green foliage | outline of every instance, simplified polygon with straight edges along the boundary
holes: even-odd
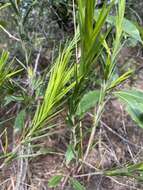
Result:
[[[21,110],[17,115],[16,119],[15,120],[14,128],[15,132],[21,132],[24,127],[25,123],[25,120],[26,114],[25,110]]]
[[[5,3],[4,5],[0,6],[0,12],[3,8],[4,9],[11,5],[10,3]]]
[[[30,28],[35,19],[31,15],[33,9],[36,13],[38,18],[45,15],[43,4],[38,14],[35,10],[41,2],[36,1],[29,1],[25,8],[25,1],[13,0],[9,0],[10,3],[2,5],[0,9],[11,8],[13,12],[16,29],[15,33],[19,38],[14,37],[4,28],[9,26],[1,19],[0,26],[9,37],[18,42],[17,48],[22,49],[24,56],[19,56],[22,61],[15,59],[24,67],[24,72],[11,82],[12,89],[14,90],[10,93],[5,92],[4,97],[5,106],[16,105],[20,105],[18,113],[15,119],[14,128],[15,132],[19,132],[20,137],[22,146],[30,146],[31,150],[35,146],[34,141],[57,133],[56,129],[57,125],[55,117],[65,109],[69,113],[68,118],[72,128],[68,128],[69,135],[66,144],[67,149],[64,156],[66,166],[70,167],[70,163],[74,158],[79,164],[78,159],[85,161],[92,147],[97,126],[99,126],[99,122],[105,109],[106,104],[113,95],[119,98],[126,106],[127,111],[138,125],[143,128],[143,92],[138,90],[123,90],[114,92],[115,88],[121,84],[134,73],[131,69],[121,74],[117,73],[118,63],[118,56],[120,51],[124,44],[124,39],[128,37],[142,43],[141,36],[141,28],[130,21],[124,18],[126,4],[124,0],[120,0],[115,4],[114,0],[109,3],[109,5],[104,4],[100,11],[96,10],[97,0],[86,1],[80,0],[77,1],[78,13],[78,28],[75,23],[75,31],[77,31],[73,40],[65,44],[64,48],[60,46],[57,58],[54,62],[52,57],[50,72],[47,67],[47,61],[45,68],[37,65],[41,57],[43,41],[47,45],[47,34],[45,34],[45,29],[40,33],[39,31],[43,26],[35,24],[33,28]],[[3,52],[0,59],[0,88],[6,81],[10,81],[11,77],[22,71],[14,69],[13,61],[9,63],[9,52]],[[111,176],[130,176],[134,177],[136,171],[139,172],[138,178],[141,178],[142,164],[140,164],[110,171],[105,171],[104,175]],[[82,126],[82,121],[86,112],[95,107],[93,115],[93,124],[90,129],[88,127],[88,133]],[[50,189],[58,186],[64,177],[64,175],[55,175],[50,179],[48,185]],[[78,181],[70,176],[69,182],[75,190],[85,190],[85,187]],[[92,80],[96,85],[95,90],[90,91],[90,84],[93,88],[90,78],[96,73],[97,76],[96,81],[93,77]],[[15,158],[17,153],[17,148],[10,154],[6,156],[9,158]],[[40,156],[51,152],[47,149],[40,149]],[[29,121],[26,121],[27,109],[29,114]],[[111,16],[111,11],[115,5],[114,15]],[[77,55],[78,48],[81,53],[78,59]],[[34,57],[38,50],[37,58]],[[15,91],[14,85],[18,86]],[[63,3],[61,0],[57,3]],[[77,171],[80,172],[80,167]]]
[[[43,102],[38,105],[37,110],[33,119],[32,126],[32,128],[30,130],[30,134],[34,132],[45,125],[47,123],[48,119],[52,117],[52,115],[55,115],[57,111],[57,108],[59,111],[59,106],[65,101],[65,97],[68,92],[72,90],[72,89],[75,85],[75,81],[71,82],[70,82],[74,74],[74,69],[73,65],[70,65],[70,60],[72,55],[72,51],[78,39],[77,36],[64,48],[65,49],[61,52],[60,52],[55,64],[51,70],[51,73],[46,91],[45,92],[44,98]]]
[[[142,41],[139,30],[135,24],[131,21],[125,18],[123,20],[123,24],[122,28],[123,26],[124,35],[127,36],[131,37],[137,41],[137,42],[141,42],[142,44]],[[115,26],[116,25],[115,20],[116,18],[115,17],[110,15],[110,16],[107,17],[107,22]]]
[[[114,93],[116,97],[118,97],[126,106],[126,110],[135,122],[142,128],[143,128],[143,92],[139,90],[125,90],[121,91],[118,91]]]
[[[6,96],[4,99],[5,103],[4,102],[4,106],[6,106],[12,102],[19,102],[19,103],[25,99],[21,96],[8,95],[10,96]]]
[[[93,0],[84,2],[84,1],[79,0],[78,3],[78,10],[79,8],[78,14],[78,18],[80,37],[80,47],[81,53],[80,57],[79,68],[76,68],[76,74],[75,72],[76,77],[77,77],[73,95],[72,95],[70,103],[70,113],[71,115],[75,115],[77,108],[78,105],[80,100],[86,91],[84,90],[86,90],[85,86],[88,86],[88,80],[87,80],[90,75],[94,70],[93,69],[98,62],[97,60],[101,54],[106,42],[105,41],[106,38],[109,31],[103,32],[102,31],[104,27],[107,18],[114,3],[114,0],[109,6],[105,5],[104,5],[100,13],[97,18],[96,23],[95,25],[94,22],[94,9],[96,2]],[[77,65],[74,66],[77,67]]]
[[[100,54],[101,53],[102,45],[103,42],[106,37],[107,33],[103,34],[102,31],[103,27],[106,21],[106,19],[113,5],[113,3],[111,3],[109,7],[103,6],[103,7],[98,17],[95,26],[94,23],[94,8],[95,2],[94,0],[88,1],[87,0],[85,4],[83,1],[79,0],[78,2],[79,6],[79,26],[80,30],[81,46],[81,50],[80,69],[79,67],[80,74],[83,78],[84,77],[91,71],[92,67],[92,66],[95,62],[95,61]]]
[[[74,149],[72,145],[68,145],[67,151],[66,151],[65,155],[66,161],[66,165],[68,165],[72,160],[75,156],[74,153]]]
[[[7,62],[8,62],[9,57],[9,53],[5,51],[6,52],[3,52],[0,58],[0,87],[2,86],[5,81],[9,79],[13,76],[20,72],[21,71],[23,70],[11,71],[11,69],[13,65],[13,61],[10,61],[12,62],[8,64]]]
[[[121,168],[117,169],[113,169],[105,172],[105,175],[110,176],[123,176],[132,177],[136,179],[136,180],[143,181],[143,175],[142,177],[143,171],[143,163],[141,162],[142,163],[132,164],[131,165]]]
[[[49,180],[48,185],[49,188],[57,187],[61,181],[63,177],[62,175],[56,175],[58,176],[54,176]]]
[[[100,91],[96,90],[95,91],[91,91],[85,94],[80,101],[76,112],[76,115],[80,117],[81,119],[84,115],[84,114],[92,108],[96,106],[95,105],[98,103],[100,96]]]
[[[74,190],[86,190],[86,188],[82,185],[81,184],[78,180],[71,178],[70,181],[72,186]]]

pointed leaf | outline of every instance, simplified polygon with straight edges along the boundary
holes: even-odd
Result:
[[[53,188],[53,187],[57,187],[61,181],[63,177],[62,175],[56,175],[58,176],[54,176],[49,180],[48,187]]]
[[[75,179],[72,178],[71,180],[71,184],[72,184],[74,190],[86,190],[86,189],[83,185],[82,186],[80,182]]]
[[[22,130],[23,129],[25,120],[26,114],[25,110],[23,110],[19,112],[15,120],[15,122],[14,126],[15,132],[18,132]]]
[[[75,156],[74,157],[74,153],[72,145],[69,145],[65,155],[66,161],[66,165],[68,165]]]

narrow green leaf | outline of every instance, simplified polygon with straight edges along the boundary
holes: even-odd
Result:
[[[118,79],[116,79],[112,82],[110,87],[108,88],[110,89],[115,87],[119,85],[124,81],[128,79],[133,73],[133,70],[130,70],[126,72],[122,75],[118,77],[116,78]]]
[[[103,173],[107,176],[130,176],[131,175],[127,168],[121,168],[117,169],[114,169],[106,171]]]
[[[10,95],[12,96],[6,96],[4,99],[5,102],[4,105],[5,106],[12,102],[20,102],[24,100],[25,99],[21,96],[16,96]]]
[[[138,181],[138,177],[142,177],[141,176],[143,169],[143,164],[141,161],[140,163],[134,164],[132,164],[128,166],[126,166],[122,168],[117,168],[110,170],[105,171],[104,174],[108,176],[127,176],[136,178]],[[138,174],[137,173],[141,175],[139,176],[135,175]]]
[[[15,132],[19,132],[23,129],[25,121],[26,114],[25,110],[23,110],[19,112],[15,120],[14,128]]]
[[[69,145],[66,152],[65,156],[66,160],[66,165],[68,165],[75,156],[74,155],[73,146],[71,145]]]
[[[0,6],[0,10],[1,10],[11,5],[10,3],[5,3],[4,5]]]
[[[86,188],[82,185],[81,184],[78,180],[72,178],[71,181],[70,179],[71,185],[72,185],[74,190],[86,190]]]
[[[130,165],[128,168],[130,172],[135,171],[143,171],[143,162],[141,162],[139,163]]]
[[[57,187],[61,181],[63,177],[62,175],[56,175],[58,176],[54,176],[49,180],[48,185],[49,188]]]
[[[15,12],[18,17],[20,15],[18,7],[17,7],[15,2],[13,0],[9,0],[9,3],[10,1],[12,8],[13,6],[13,9]]]

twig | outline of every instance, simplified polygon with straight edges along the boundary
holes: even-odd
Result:
[[[13,189],[14,190],[15,190],[15,187],[14,180],[11,176],[11,185]]]
[[[117,136],[121,139],[126,143],[128,143],[133,146],[139,148],[143,149],[143,147],[135,144],[126,139],[119,134],[115,131],[102,121],[100,121],[103,126],[111,132]]]
[[[142,190],[135,187],[125,184],[122,183],[118,181],[112,177],[106,176],[107,177],[113,181],[121,186],[123,186],[131,188],[137,190]]]
[[[10,179],[12,178],[9,178],[4,181],[0,183],[0,187],[6,183],[12,180]]]
[[[24,158],[20,158],[19,160],[18,158],[18,164],[17,162],[18,168],[17,174],[16,185],[15,190],[25,190],[28,188],[24,187],[26,188],[23,187],[25,183],[27,173],[28,167],[28,159]],[[23,146],[21,146],[18,153],[21,155],[23,155],[25,152],[25,147]],[[27,150],[29,154],[30,149],[29,145],[26,149],[27,149]]]
[[[72,177],[77,178],[86,177],[90,176],[99,175],[103,175],[105,173],[102,171],[98,171],[100,172],[93,172],[79,175],[75,175]]]
[[[38,65],[40,57],[41,51],[41,47],[37,55],[35,62],[34,72],[36,76],[36,74]]]
[[[127,135],[126,124],[125,126],[124,116],[124,112],[122,108],[122,107],[121,105],[122,117],[122,122],[125,135]],[[131,149],[129,145],[129,143],[127,143],[127,148],[130,155],[132,159],[134,164],[136,163],[136,161],[131,150]]]
[[[94,119],[93,126],[90,137],[89,138],[88,144],[87,147],[83,160],[85,161],[90,151],[90,149],[92,145],[94,139],[95,131],[96,133],[96,128],[100,120],[103,110],[104,106],[105,106],[106,102],[103,102],[103,104],[102,102],[100,106],[99,104],[99,107],[97,111],[97,113],[95,110]]]
[[[14,36],[7,31],[4,27],[0,25],[0,27],[9,37],[10,38],[19,42],[22,41],[20,39]]]

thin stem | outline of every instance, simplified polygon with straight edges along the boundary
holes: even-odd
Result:
[[[19,42],[22,41],[20,39],[16,37],[11,34],[10,33],[10,32],[6,30],[3,26],[0,25],[0,27],[9,37],[9,38]]]
[[[96,113],[95,111],[94,118],[93,127],[91,133],[88,143],[87,147],[83,160],[85,161],[90,151],[91,147],[93,143],[94,138],[96,130],[97,127],[102,114],[105,103],[104,101],[103,104],[99,106],[98,110],[97,111]]]
[[[106,104],[105,98],[106,94],[107,86],[104,82],[103,88],[101,90],[99,102],[99,105],[97,110],[96,112],[96,108],[94,114],[93,125],[90,137],[88,143],[87,147],[83,160],[85,161],[90,151],[91,147],[93,143],[94,138],[96,130],[97,127],[103,112],[105,104]]]

